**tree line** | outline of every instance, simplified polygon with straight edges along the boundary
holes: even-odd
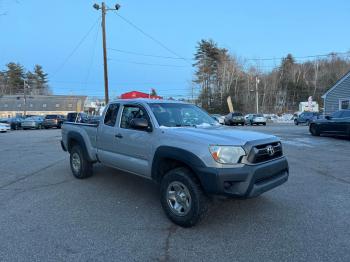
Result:
[[[247,61],[241,60],[234,56],[230,55],[227,49],[221,48],[212,40],[201,40],[196,47],[196,52],[194,57],[195,61],[194,65],[195,71],[193,83],[199,88],[199,94],[197,103],[210,112],[223,113],[228,113],[227,97],[231,96],[234,110],[244,112],[255,112],[256,108],[256,86],[258,90],[259,108],[260,113],[277,113],[294,112],[298,110],[299,103],[303,101],[307,101],[310,96],[322,106],[323,102],[321,96],[340,78],[350,70],[350,60],[336,54],[332,54],[310,61],[297,62],[293,55],[289,54],[281,60],[280,65],[269,71],[263,70],[258,65],[247,67]]]
[[[11,62],[7,64],[4,71],[0,71],[0,95],[23,95],[25,91],[27,95],[47,95],[51,93],[48,83],[48,74],[44,72],[43,68],[39,65],[35,65],[32,71],[25,69],[22,65],[18,63]]]

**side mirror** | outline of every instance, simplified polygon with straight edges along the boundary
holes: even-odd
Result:
[[[325,115],[325,119],[330,120],[332,119],[332,117],[327,115],[326,117]]]
[[[151,130],[150,126],[149,128],[149,123],[147,119],[141,118],[136,118],[132,119],[130,123],[130,127],[131,127],[138,130],[144,130],[150,132]]]

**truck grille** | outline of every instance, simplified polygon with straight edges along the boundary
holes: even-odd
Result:
[[[251,163],[259,163],[271,160],[277,158],[281,157],[283,154],[282,150],[282,146],[280,142],[276,142],[272,143],[254,146],[251,150],[248,156],[248,161]]]

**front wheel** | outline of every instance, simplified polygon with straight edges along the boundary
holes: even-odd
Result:
[[[195,225],[203,218],[207,211],[208,207],[207,202],[208,200],[203,191],[199,182],[191,171],[186,168],[181,167],[168,171],[162,179],[160,188],[161,198],[161,204],[168,218],[177,225],[184,227],[191,227]]]
[[[70,156],[70,162],[71,170],[74,176],[79,179],[83,179],[92,176],[93,171],[92,167],[92,163],[85,158],[82,148],[78,145],[76,145],[71,149]]]
[[[317,126],[315,125],[317,124],[311,124],[309,128],[309,130],[312,136],[320,136],[320,132]]]

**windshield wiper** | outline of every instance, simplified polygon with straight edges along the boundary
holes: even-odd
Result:
[[[197,125],[191,124],[193,125],[189,124],[176,124],[176,127],[193,127],[197,128]]]

